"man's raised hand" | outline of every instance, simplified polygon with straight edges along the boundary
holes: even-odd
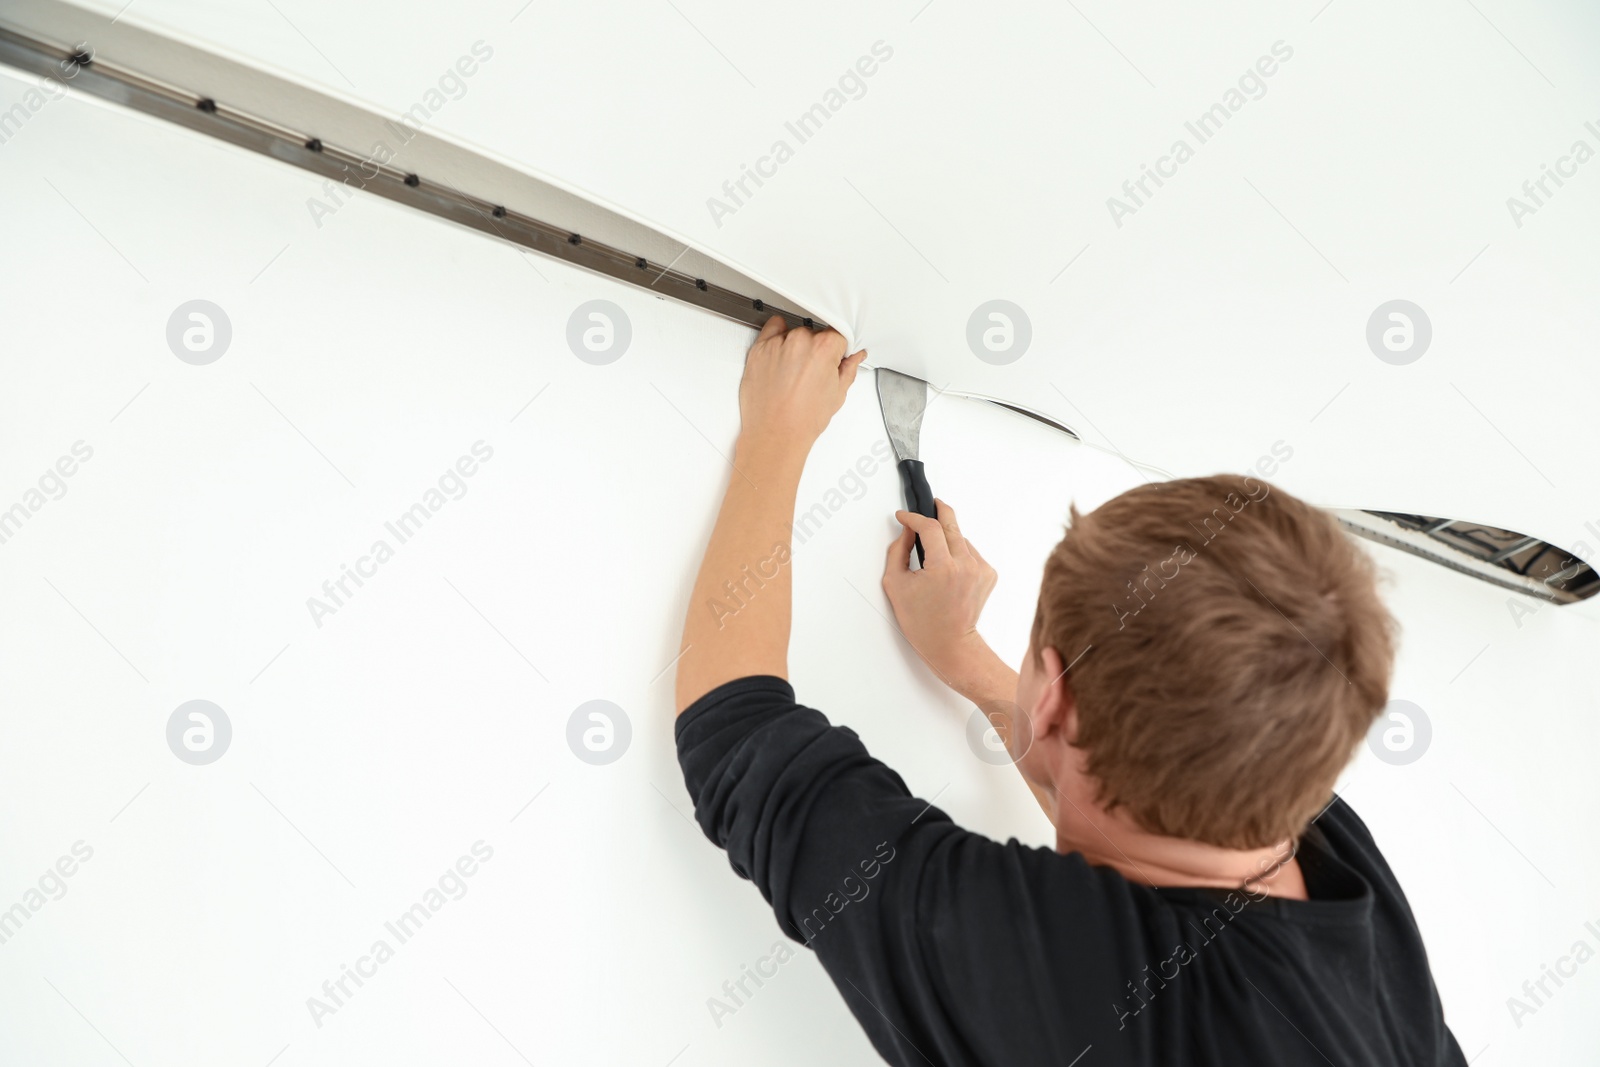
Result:
[[[864,349],[846,357],[844,336],[833,330],[815,331],[802,327],[790,330],[782,317],[774,315],[766,322],[747,356],[739,394],[742,438],[772,441],[808,450],[844,402],[845,395],[867,353]]]

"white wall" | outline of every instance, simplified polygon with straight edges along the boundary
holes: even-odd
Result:
[[[52,101],[0,150],[6,221],[0,505],[9,506],[80,439],[94,454],[0,551],[0,691],[6,694],[0,764],[0,908],[11,904],[80,839],[94,854],[0,951],[0,1061],[35,1063],[375,1063],[427,1061],[689,1064],[874,1062],[870,1049],[812,958],[800,956],[719,1029],[704,1002],[780,936],[759,897],[692,826],[672,752],[668,663],[737,422],[734,390],[749,332],[363,198],[314,227],[304,206],[317,184],[304,175],[91,102]],[[1599,698],[1587,663],[1594,623],[1549,607],[1515,625],[1501,592],[1385,551],[1407,640],[1394,693],[1426,708],[1436,732],[1427,756],[1403,769],[1362,756],[1346,786],[1410,889],[1453,1025],[1469,1057],[1488,1044],[1483,1063],[1579,1063],[1600,1037],[1596,975],[1585,968],[1549,1006],[1514,1029],[1503,1002],[1584,933],[1600,863],[1589,846]],[[798,551],[793,677],[804,699],[852,726],[919,791],[974,828],[1042,844],[1049,830],[1010,775],[971,757],[960,702],[937,689],[887,623],[877,581],[899,485],[883,468]],[[1021,653],[1036,574],[1072,497],[1091,504],[1137,477],[1123,465],[1010,414],[949,398],[930,409],[925,437],[930,476],[1003,575],[984,626],[1007,656]],[[319,629],[305,603],[480,439],[495,453],[426,527]],[[305,1004],[480,839],[494,858],[338,1012],[316,1027]],[[874,395],[863,381],[816,452],[799,496],[818,502],[883,434]],[[233,722],[230,749],[210,766],[187,766],[166,747],[166,721],[182,701],[214,700]],[[611,766],[587,766],[566,745],[568,715],[592,698],[616,701],[632,722],[632,746]],[[580,362],[564,340],[569,315],[591,298],[615,301],[632,321],[632,347],[608,367]],[[230,348],[207,367],[179,361],[164,336],[173,309],[196,297],[216,302],[233,324]],[[1296,430],[1285,416],[1228,457],[1238,469]],[[27,83],[3,76],[0,108],[20,98]]]

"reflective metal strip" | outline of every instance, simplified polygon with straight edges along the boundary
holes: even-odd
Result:
[[[411,174],[317,138],[314,131],[293,130],[142,73],[99,59],[76,63],[77,52],[0,26],[0,64],[60,81],[65,64],[78,67],[70,77],[71,88],[221,140],[534,251],[757,328],[773,314],[781,314],[790,325],[826,328],[825,324],[684,273],[495,204],[419,174]]]

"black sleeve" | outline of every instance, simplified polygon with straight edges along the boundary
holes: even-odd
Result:
[[[733,870],[753,882],[772,906],[784,934],[814,950],[880,1054],[892,1064],[938,1062],[935,1037],[916,1020],[942,1014],[933,1003],[915,938],[913,904],[921,865],[938,839],[959,832],[942,812],[912,797],[897,773],[870,756],[853,730],[832,726],[820,712],[798,705],[786,680],[759,675],[730,682],[705,695],[678,718],[676,733],[680,764],[703,831],[728,854]]]
[[[788,682],[773,676],[754,676],[730,682],[705,695],[678,718],[676,732],[679,760],[700,826],[711,841],[726,850],[735,872],[754,882],[771,905],[786,935],[815,949],[832,917],[872,895],[886,869],[900,864],[903,836],[918,824],[954,829],[945,814],[912,797],[898,774],[870,756],[856,734],[848,728],[832,726],[820,712],[797,704]]]
[[[955,826],[942,811],[911,795],[899,775],[869,754],[856,733],[797,703],[787,681],[762,675],[729,682],[704,696],[678,718],[676,734],[680,763],[701,829],[726,852],[735,871],[758,886],[787,935],[813,949],[882,1057],[894,1064],[1002,1062],[1045,1052],[1037,1043],[1025,1050],[991,1044],[1031,1034],[1067,1063],[1089,1040],[1052,1022],[1041,1035],[1037,1014],[1060,1016],[1060,995],[1077,1001],[1089,990],[1052,988],[1040,979],[1050,968],[1036,922],[1043,892],[1058,906],[1066,904],[1078,922],[1055,943],[1079,958],[1086,978],[1127,928],[1103,893],[1107,883],[1077,857],[1066,863],[1051,852],[994,842]]]

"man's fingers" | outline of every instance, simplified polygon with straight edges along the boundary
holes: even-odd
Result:
[[[867,356],[867,351],[863,349],[847,357],[840,365],[840,376],[843,387],[847,389],[852,385],[857,375],[860,366]]]
[[[765,323],[759,333],[755,343],[759,344],[774,337],[782,337],[787,331],[786,322],[782,316],[774,314]]]
[[[924,555],[923,563],[925,568],[950,559],[951,553],[946,540],[944,529],[938,520],[905,510],[896,511],[896,519],[912,530],[921,541]]]
[[[825,357],[831,366],[838,367],[843,359],[847,347],[844,336],[836,330],[831,328],[813,335],[813,352],[820,359]]]
[[[936,497],[935,502],[938,521],[944,532],[947,544],[952,554],[957,554],[966,550],[966,543],[959,527],[954,509]]]
[[[972,542],[969,539],[966,543],[969,552],[977,563],[987,572],[989,589],[992,589],[998,578],[995,568],[987,562]]]
[[[967,550],[977,562],[985,566],[988,566],[987,562],[981,554],[974,543],[969,538],[965,543]]]
[[[903,527],[899,536],[889,544],[886,557],[885,572],[885,580],[891,574],[908,572],[911,554],[916,536],[914,531],[908,527]]]

